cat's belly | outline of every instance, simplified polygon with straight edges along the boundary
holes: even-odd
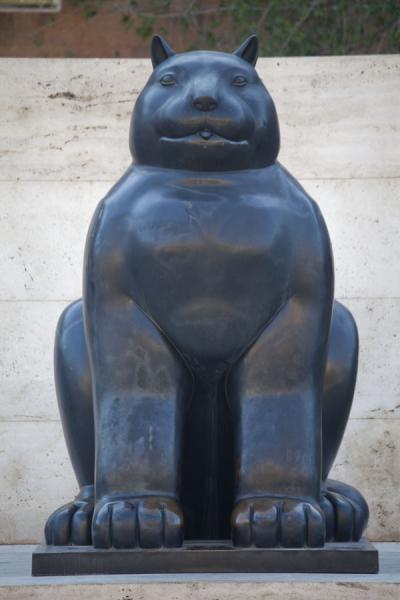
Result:
[[[149,277],[145,276],[141,278],[141,296],[139,302],[181,352],[202,360],[232,360],[246,348],[284,301],[286,294],[286,286],[276,286],[268,274],[267,268],[261,269],[261,259],[243,269],[243,260],[229,262],[214,257],[212,268],[201,260],[204,256],[195,261],[193,256],[186,264],[187,268],[183,268],[183,260],[175,261],[171,260],[169,269],[164,270],[157,259],[157,254],[145,261],[149,268]]]
[[[287,243],[287,232],[279,217],[272,208],[268,211],[252,206],[237,204],[235,210],[224,211],[223,203],[197,206],[173,203],[159,213],[157,202],[153,207],[148,202],[145,211],[138,211],[135,221],[132,278],[132,297],[160,327],[175,346],[189,358],[202,361],[211,360],[232,361],[246,349],[287,298],[290,266],[291,245]]]

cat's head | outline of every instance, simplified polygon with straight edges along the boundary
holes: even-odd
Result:
[[[140,164],[199,171],[222,171],[265,167],[275,162],[279,149],[279,127],[274,103],[254,68],[258,54],[258,42],[256,36],[251,36],[233,54],[210,51],[199,51],[177,54],[171,48],[160,36],[154,36],[152,43],[152,59],[154,70],[147,83],[137,100],[132,117],[130,136],[130,148],[135,161]]]

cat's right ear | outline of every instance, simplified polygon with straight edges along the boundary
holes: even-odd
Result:
[[[152,40],[151,47],[151,56],[153,67],[154,69],[161,63],[175,54],[173,50],[165,40],[159,35],[155,35]]]

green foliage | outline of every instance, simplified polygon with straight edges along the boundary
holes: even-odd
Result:
[[[74,4],[82,6],[84,19],[88,20],[91,19],[97,15],[99,6],[103,3],[103,0],[89,0],[91,1],[83,0],[74,0]]]
[[[107,0],[73,0],[83,7],[85,18],[90,19],[96,15],[100,4],[114,13],[120,5],[122,13],[121,24],[126,31],[135,27],[136,34],[145,39],[157,32],[163,32],[173,45],[177,34],[186,41],[186,47],[175,47],[178,50],[205,48],[221,50],[231,50],[249,34],[256,32],[259,36],[262,56],[289,56],[379,53],[395,53],[400,51],[400,9],[399,0],[181,0],[126,0],[122,2],[111,2]]]
[[[85,7],[84,9],[84,13],[85,19],[89,19],[94,17],[97,13],[97,11],[95,8],[91,7]]]
[[[227,9],[231,6],[234,25],[234,35],[237,41],[254,30],[259,33],[261,45],[261,53],[267,55],[317,55],[380,52],[395,52],[400,49],[399,24],[400,11],[398,1],[392,0],[370,1],[340,0],[336,1],[322,0],[270,0],[266,2],[261,0],[236,0],[232,2],[220,2]]]
[[[153,32],[153,27],[156,20],[156,19],[155,15],[143,15],[142,17],[141,15],[141,20],[140,25],[136,28],[136,32],[140,37],[144,38],[148,38]]]
[[[134,19],[129,15],[123,15],[121,18],[121,22],[123,27],[126,31],[130,30],[133,27],[134,23]]]

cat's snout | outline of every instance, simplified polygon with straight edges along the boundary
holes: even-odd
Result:
[[[206,112],[210,111],[215,110],[217,106],[217,102],[216,99],[210,96],[199,96],[193,100],[193,104],[196,109],[200,111]]]

